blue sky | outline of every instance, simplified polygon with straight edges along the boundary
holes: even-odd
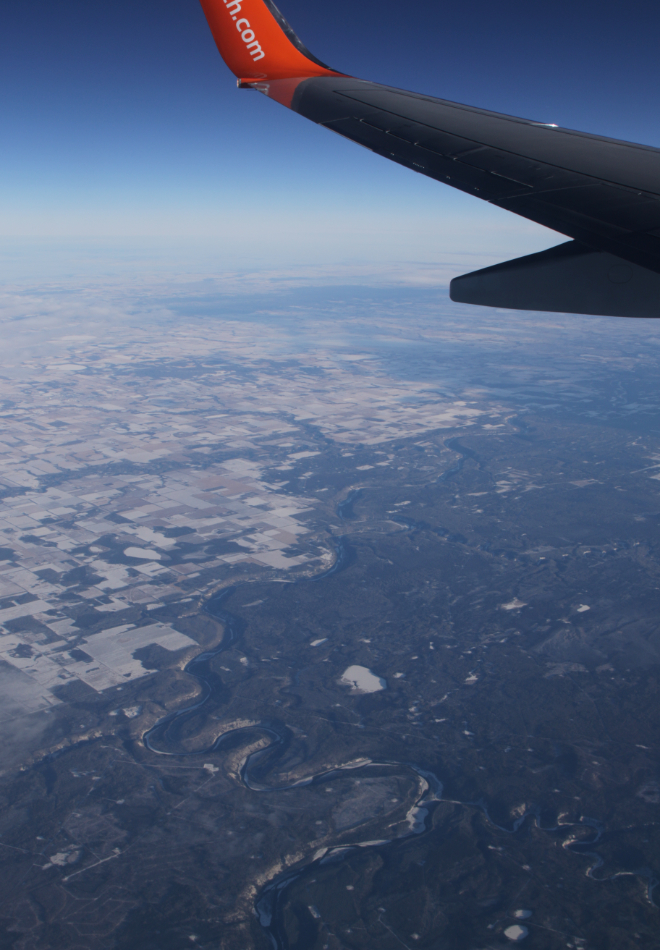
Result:
[[[81,241],[139,242],[155,247],[165,241],[206,249],[236,266],[302,266],[359,261],[385,266],[394,261],[432,261],[463,254],[474,256],[476,265],[558,243],[551,233],[414,174],[335,136],[255,93],[235,90],[235,81],[218,56],[197,0],[57,0],[4,0],[0,12],[0,128],[0,239],[5,247]],[[281,9],[309,48],[332,67],[358,76],[512,114],[660,146],[659,76],[657,41],[660,13],[654,1],[620,3],[585,0],[419,3],[280,0]]]

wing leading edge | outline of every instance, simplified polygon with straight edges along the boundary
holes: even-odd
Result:
[[[660,149],[587,134],[470,107],[346,76],[320,63],[304,46],[270,0],[200,0],[221,54],[243,88],[254,88],[309,119],[415,171],[543,225],[570,238],[569,244],[457,278],[451,283],[450,296],[456,301],[509,308],[660,318]]]

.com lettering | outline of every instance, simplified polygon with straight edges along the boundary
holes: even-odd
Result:
[[[252,58],[256,62],[265,56],[265,55],[259,43],[256,39],[254,31],[250,27],[249,21],[245,18],[237,19],[238,14],[241,10],[241,0],[224,0],[225,4],[233,19],[236,23],[236,27]]]

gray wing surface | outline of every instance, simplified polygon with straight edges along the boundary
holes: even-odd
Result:
[[[516,288],[523,289],[520,308],[637,316],[660,316],[660,149],[597,136],[495,113],[347,77],[308,78],[298,84],[291,102],[292,110],[404,166],[550,228],[573,239],[563,252],[553,247],[540,262],[537,254],[454,280],[451,290],[453,300],[516,308]],[[565,292],[551,302],[546,294],[555,274],[562,277]],[[540,266],[546,277],[545,298],[533,296]],[[571,287],[581,291],[575,300]]]

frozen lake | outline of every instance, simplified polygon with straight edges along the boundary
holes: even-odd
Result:
[[[364,693],[371,693],[385,689],[387,686],[386,680],[373,673],[367,668],[355,665],[347,668],[340,679],[340,683],[351,687],[353,692]]]

